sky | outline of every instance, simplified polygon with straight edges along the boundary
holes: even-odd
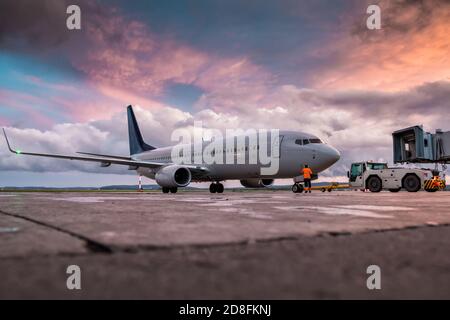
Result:
[[[367,160],[392,162],[392,131],[419,124],[431,132],[438,128],[450,131],[450,0],[245,0],[140,1],[74,0],[1,0],[0,5],[0,126],[6,128],[13,146],[28,151],[70,154],[78,151],[128,155],[126,105],[133,104],[147,144],[158,146],[171,145],[170,134],[176,128],[192,129],[193,122],[200,119],[207,128],[276,128],[310,132],[340,150],[342,159],[322,175],[325,180],[343,180],[351,162]],[[0,138],[0,186],[98,186],[112,184],[135,184],[137,179],[134,173],[118,166],[102,168],[95,164],[11,155],[7,150],[5,142]],[[81,8],[81,30],[68,30],[66,7],[75,3]],[[366,8],[372,4],[380,5],[382,29],[368,30]]]

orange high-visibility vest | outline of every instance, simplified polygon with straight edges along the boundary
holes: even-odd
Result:
[[[304,168],[303,170],[302,168],[302,173],[304,177],[304,179],[311,179],[312,171],[310,168]]]

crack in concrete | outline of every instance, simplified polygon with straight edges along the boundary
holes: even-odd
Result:
[[[1,214],[25,220],[33,223],[68,235],[78,239],[84,242],[86,247],[90,252],[95,253],[101,253],[108,254],[113,253],[112,248],[107,245],[82,235],[60,227],[38,220],[21,215],[9,213],[4,211],[0,210],[0,214]]]
[[[199,243],[195,244],[172,244],[164,245],[138,244],[130,246],[124,246],[108,245],[79,234],[45,222],[17,214],[8,213],[0,210],[0,214],[6,215],[25,220],[71,236],[85,242],[86,247],[90,253],[100,253],[104,254],[123,253],[135,254],[144,251],[168,251],[173,250],[202,249],[217,248],[235,246],[245,246],[253,244],[261,244],[288,241],[297,241],[303,238],[346,237],[356,235],[365,235],[377,233],[394,232],[406,230],[411,230],[427,228],[450,227],[450,223],[444,223],[435,225],[423,224],[407,226],[400,228],[375,229],[355,232],[345,231],[338,231],[322,232],[313,236],[301,235],[291,235],[259,239],[247,239],[236,241],[215,243],[203,244]],[[62,252],[55,255],[58,256],[83,256],[87,254],[78,253]],[[23,257],[8,257],[8,259],[20,259]]]

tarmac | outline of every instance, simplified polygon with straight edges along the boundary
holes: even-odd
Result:
[[[450,299],[450,192],[389,193],[383,192],[376,194],[352,191],[316,192],[305,194],[270,190],[235,192],[226,190],[224,194],[215,195],[202,191],[190,191],[168,194],[153,192],[113,193],[109,192],[37,193],[32,192],[0,193],[0,299],[304,299]],[[81,270],[81,290],[69,290],[66,285],[68,275],[65,271],[69,265],[78,265]],[[367,289],[367,268],[375,264],[381,269],[381,290]]]

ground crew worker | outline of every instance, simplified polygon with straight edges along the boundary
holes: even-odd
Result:
[[[311,193],[311,178],[313,173],[311,169],[310,169],[308,165],[305,165],[303,169],[301,170],[301,174],[302,174],[304,178],[305,192],[306,193]]]

